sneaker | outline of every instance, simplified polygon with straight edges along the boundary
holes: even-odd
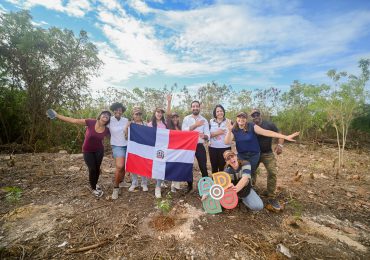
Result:
[[[92,194],[97,197],[99,198],[103,195],[103,191],[101,190],[94,189],[96,190],[92,190]]]
[[[172,193],[176,193],[177,190],[174,185],[171,185],[171,191]]]
[[[143,191],[146,192],[148,191],[148,189],[147,185],[141,185]]]
[[[266,208],[271,211],[277,212],[281,210],[281,209],[280,205],[278,201],[274,199],[269,199],[267,202]]]
[[[114,200],[118,199],[119,192],[119,188],[114,188],[113,191],[112,195],[112,199]]]
[[[155,190],[155,197],[157,198],[161,198],[161,187],[156,187]]]
[[[127,181],[123,181],[119,183],[119,187],[122,188],[126,188],[130,187],[130,183],[125,182]]]
[[[136,185],[132,184],[131,185],[128,190],[131,192],[134,192],[136,187],[138,187]]]
[[[166,183],[163,181],[161,184],[162,189],[163,188],[167,188],[168,187]]]
[[[101,187],[99,186],[101,185],[96,184],[96,190],[101,191],[102,191]]]

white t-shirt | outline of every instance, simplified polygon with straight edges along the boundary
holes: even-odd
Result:
[[[225,120],[220,123],[220,125],[214,118],[210,120],[210,133],[212,133],[217,131],[220,129],[224,130],[225,132],[224,134],[218,135],[214,137],[210,138],[210,144],[209,146],[213,148],[228,148],[231,146],[225,144],[224,141],[227,131],[226,123],[227,121]]]
[[[196,131],[200,133],[202,133],[208,136],[208,138],[210,137],[209,126],[207,119],[206,120],[203,116],[199,115],[195,118],[191,115],[189,115],[185,117],[182,124],[182,130],[185,131],[189,131],[191,125],[195,124],[196,121],[204,120],[204,125],[198,127],[193,130]],[[198,141],[198,143],[204,143],[204,139],[203,138],[199,138]]]
[[[127,141],[125,138],[124,131],[128,123],[128,119],[123,117],[120,118],[120,120],[117,120],[113,115],[110,120],[110,122],[108,126],[109,127],[111,136],[110,141],[111,145],[118,146],[127,146]]]

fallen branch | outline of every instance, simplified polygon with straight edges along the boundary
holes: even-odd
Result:
[[[105,239],[107,240],[88,246],[82,247],[80,248],[67,250],[67,253],[77,253],[86,251],[100,247],[104,245],[109,242],[111,242],[111,239]]]

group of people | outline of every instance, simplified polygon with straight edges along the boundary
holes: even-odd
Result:
[[[256,182],[258,164],[263,163],[268,172],[267,187],[268,206],[277,211],[281,207],[275,198],[276,182],[276,160],[272,148],[272,138],[279,138],[275,151],[279,155],[282,151],[284,140],[293,141],[299,133],[297,132],[287,136],[280,133],[273,123],[263,120],[259,110],[255,109],[251,112],[252,122],[248,122],[248,114],[242,111],[237,114],[235,124],[225,117],[225,108],[221,105],[216,105],[213,111],[213,118],[208,122],[201,114],[201,105],[199,101],[192,101],[191,106],[191,114],[185,117],[181,125],[179,115],[175,112],[171,112],[172,95],[167,95],[167,107],[166,111],[162,108],[156,108],[149,123],[145,122],[142,118],[142,109],[137,106],[133,107],[131,121],[122,116],[126,109],[122,103],[113,103],[110,108],[111,112],[107,110],[101,112],[96,119],[77,119],[61,115],[52,110],[53,116],[63,121],[86,126],[85,139],[82,148],[84,159],[88,169],[90,186],[93,194],[99,198],[104,194],[98,183],[101,165],[104,153],[103,138],[109,136],[116,167],[114,177],[112,199],[118,199],[121,187],[127,187],[130,192],[135,191],[139,186],[137,174],[131,173],[131,185],[125,182],[125,160],[127,147],[128,129],[131,124],[139,124],[151,127],[163,128],[186,131],[197,131],[199,136],[195,154],[202,177],[208,177],[206,148],[205,144],[209,141],[208,149],[212,173],[223,171],[229,173],[232,183],[243,203],[252,210],[262,210],[263,202],[253,188]],[[164,184],[162,180],[156,180],[155,198],[161,198],[161,189]],[[148,191],[148,178],[141,176],[141,187],[143,191]],[[171,191],[174,192],[180,188],[180,182],[171,182]],[[231,150],[231,143],[234,138],[236,145],[236,153]],[[190,192],[193,188],[193,182],[189,181],[186,191]]]

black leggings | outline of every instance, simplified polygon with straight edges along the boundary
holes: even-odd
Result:
[[[209,147],[209,152],[210,160],[212,168],[212,173],[218,172],[220,171],[224,171],[225,164],[226,164],[223,154],[226,150],[230,150],[230,147],[224,148],[217,148]]]
[[[89,180],[91,188],[94,190],[96,189],[96,185],[98,181],[100,173],[100,167],[103,159],[104,153],[103,149],[102,151],[90,152],[85,152],[83,153],[84,159],[89,171]]]
[[[203,177],[208,177],[207,166],[207,160],[206,151],[203,143],[198,143],[196,149],[195,156],[198,162],[198,165]],[[193,182],[188,182],[188,186],[191,187],[192,187]]]

